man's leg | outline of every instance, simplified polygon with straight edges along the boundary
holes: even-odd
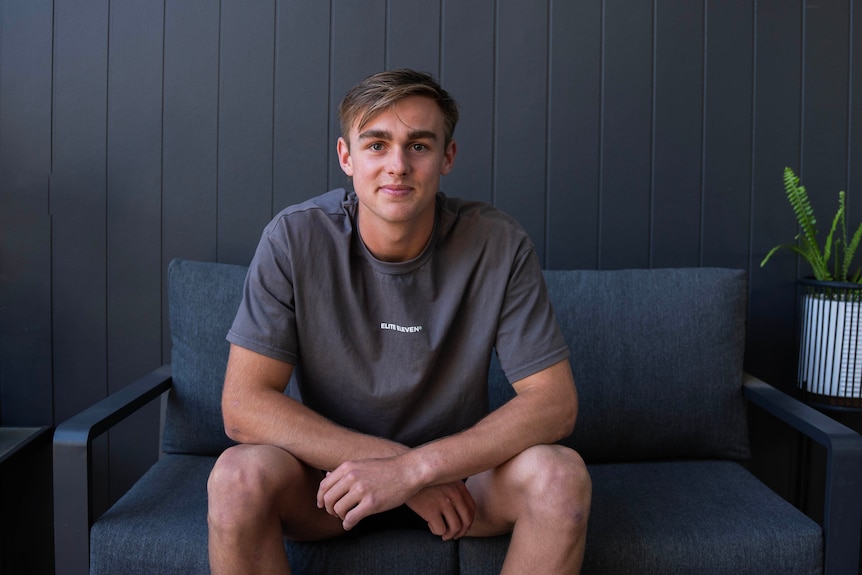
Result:
[[[530,448],[497,468],[470,478],[467,485],[477,504],[476,518],[467,536],[488,536],[511,532],[512,536],[502,574],[534,573],[553,574],[577,574],[580,570],[583,559],[591,496],[591,481],[584,462],[577,453],[565,447],[544,445]]]
[[[284,450],[270,446],[238,445],[225,451],[216,463],[208,481],[208,494],[209,554],[212,573],[218,575],[233,573],[277,574],[282,575],[290,573],[283,543],[283,536],[298,540],[320,540],[344,534],[341,522],[316,506],[317,488],[322,477],[320,471],[309,468]]]

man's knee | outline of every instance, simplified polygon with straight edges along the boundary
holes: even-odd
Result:
[[[528,480],[522,486],[525,499],[524,503],[528,512],[548,517],[556,517],[556,521],[570,524],[575,527],[585,525],[589,513],[592,490],[591,480],[584,461],[576,452],[566,447],[557,445],[535,446],[521,454],[522,477]]]
[[[207,483],[209,516],[211,521],[227,526],[244,518],[253,518],[257,513],[270,513],[277,484],[289,481],[289,477],[283,476],[276,480],[275,474],[277,469],[283,474],[285,468],[284,464],[272,465],[273,454],[266,451],[273,449],[264,446],[238,445],[223,452],[214,466]]]
[[[255,493],[260,493],[260,480],[252,467],[245,465],[254,461],[248,455],[246,446],[241,445],[227,449],[217,460],[207,481],[208,509],[211,523],[214,519],[217,524],[226,524],[236,520],[239,511],[251,509]]]

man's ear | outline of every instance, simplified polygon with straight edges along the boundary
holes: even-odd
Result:
[[[457,146],[454,139],[449,142],[446,148],[441,166],[441,175],[446,175],[452,170],[457,150]]]
[[[339,137],[337,143],[337,153],[340,165],[342,169],[348,177],[353,177],[353,172],[352,163],[350,154],[349,145],[343,137]]]

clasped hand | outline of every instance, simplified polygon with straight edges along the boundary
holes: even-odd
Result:
[[[459,481],[439,485],[425,486],[418,483],[412,470],[405,467],[397,457],[383,459],[373,459],[345,462],[333,471],[328,473],[320,484],[317,495],[318,508],[325,508],[330,515],[340,518],[345,530],[350,530],[364,518],[405,504],[426,521],[431,532],[445,540],[461,538],[468,531],[472,524],[476,508],[475,502],[463,482]]]

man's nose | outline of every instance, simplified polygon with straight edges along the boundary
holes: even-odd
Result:
[[[395,175],[403,175],[408,172],[409,166],[406,155],[406,151],[399,147],[392,147],[388,159],[388,172]]]

